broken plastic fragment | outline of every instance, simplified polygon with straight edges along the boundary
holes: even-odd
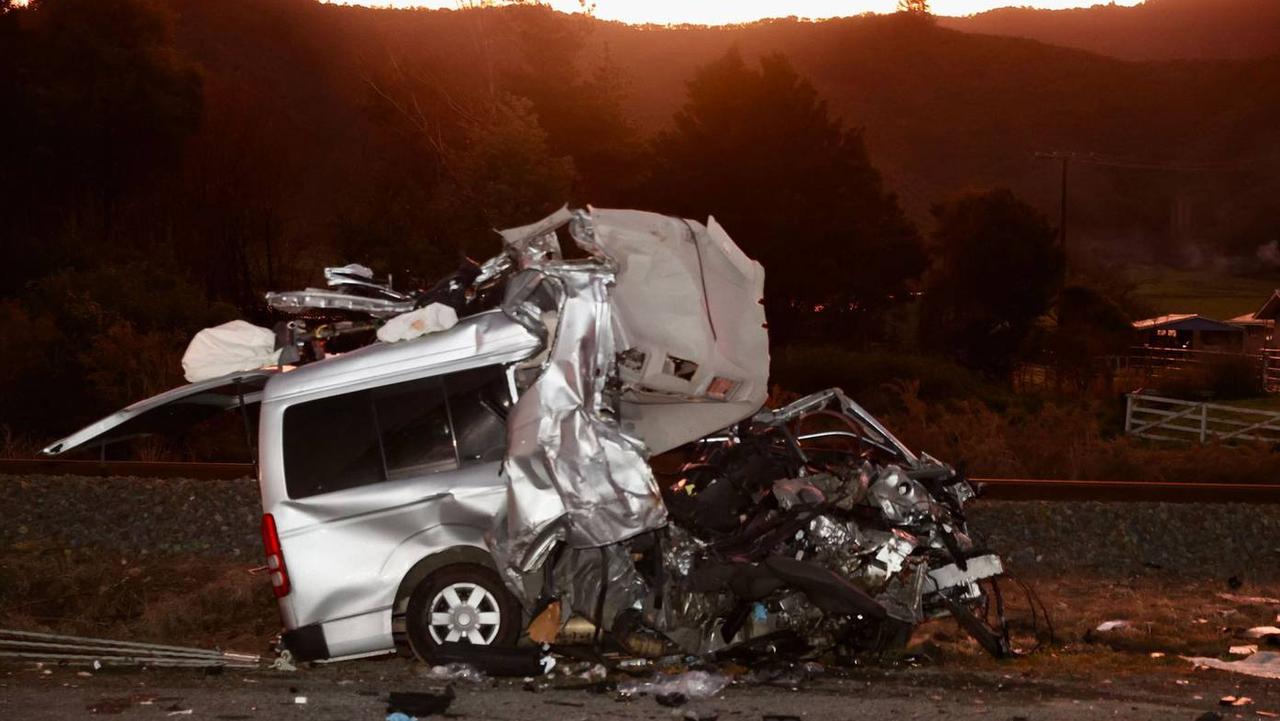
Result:
[[[1248,629],[1243,635],[1247,638],[1254,639],[1264,639],[1270,642],[1280,642],[1280,627],[1272,626],[1259,626]]]
[[[377,330],[377,339],[384,342],[393,342],[409,340],[431,333],[446,330],[456,325],[458,321],[456,309],[439,303],[433,303],[426,306],[393,317]]]
[[[712,697],[724,689],[729,683],[729,679],[722,675],[700,670],[695,670],[672,676],[664,676],[660,675],[644,681],[626,681],[619,684],[618,691],[623,697],[641,694],[660,696],[682,695],[686,700],[698,700]]]
[[[479,684],[487,683],[489,679],[486,674],[470,664],[460,663],[448,663],[450,664],[432,666],[422,675],[426,678],[435,681],[443,681],[448,682],[459,681],[468,683]]]
[[[399,712],[411,717],[425,717],[434,714],[443,714],[449,707],[457,696],[452,686],[448,686],[441,692],[394,692],[389,693],[387,711],[390,715]]]
[[[1201,667],[1272,679],[1280,679],[1280,652],[1258,652],[1246,658],[1234,661],[1223,661],[1215,658],[1203,657],[1181,657],[1185,660]]]

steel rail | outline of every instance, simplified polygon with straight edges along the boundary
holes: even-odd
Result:
[[[258,660],[255,655],[171,645],[76,636],[6,629],[0,629],[0,643],[9,642],[17,642],[24,639],[31,639],[50,642],[66,642],[82,646],[127,648],[131,650],[176,652],[180,653],[222,657],[232,656],[248,660]]]
[[[17,639],[0,639],[0,650],[8,650],[26,652],[40,652],[47,651],[54,654],[71,653],[100,653],[108,657],[117,657],[135,655],[144,652],[152,656],[159,656],[177,659],[212,661],[236,661],[251,662],[251,659],[230,657],[218,652],[208,653],[201,651],[193,651],[189,652],[150,650],[129,646],[117,646],[93,644],[52,643]]]
[[[1027,500],[1072,501],[1204,503],[1244,503],[1267,504],[1280,503],[1280,484],[1214,483],[1171,482],[1165,481],[1118,481],[1039,479],[975,478],[969,479],[980,487],[977,500]]]
[[[1212,503],[1280,503],[1280,484],[1216,483],[1048,479],[990,478],[975,477],[970,480],[982,487],[979,500],[1011,500]],[[205,480],[230,480],[253,478],[253,464],[242,463],[154,462],[36,459],[0,459],[0,475],[72,475],[96,477],[125,476],[156,478],[189,478]]]
[[[47,654],[0,651],[0,658],[9,658],[50,663],[63,663],[70,662],[76,665],[122,665],[193,668],[209,668],[214,667],[248,669],[261,668],[257,664],[211,659],[179,659],[163,657],[133,656],[104,656],[73,654]]]

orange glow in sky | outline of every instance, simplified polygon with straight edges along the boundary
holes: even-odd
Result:
[[[883,13],[896,11],[897,0],[595,0],[595,15],[602,19],[636,23],[677,24],[681,23],[712,24],[748,22],[764,18],[793,16],[815,19],[855,15],[868,12]],[[1084,7],[1102,2],[1102,0],[931,0],[932,11],[937,15],[960,16],[1011,5],[1053,9]],[[452,8],[483,3],[445,0],[346,0],[351,4],[375,6]],[[581,4],[576,0],[549,0],[552,7],[567,12],[581,12]],[[1115,0],[1117,5],[1137,5],[1141,0]]]

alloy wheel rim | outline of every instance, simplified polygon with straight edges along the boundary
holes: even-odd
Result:
[[[428,610],[428,631],[435,644],[463,642],[479,645],[492,644],[501,626],[501,611],[496,599],[490,591],[476,583],[458,582],[446,586],[435,595]]]

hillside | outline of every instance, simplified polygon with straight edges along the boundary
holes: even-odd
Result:
[[[303,0],[228,0],[215,4],[190,0],[169,0],[180,13],[181,41],[213,77],[228,73],[252,88],[249,95],[267,115],[293,130],[287,136],[301,148],[318,149],[289,195],[303,207],[328,207],[336,187],[352,181],[370,142],[363,81],[395,59],[412,57],[435,66],[441,74],[482,82],[481,70],[517,66],[513,39],[528,22],[586,25],[585,65],[607,62],[622,72],[627,113],[644,134],[663,128],[683,101],[684,83],[697,68],[735,46],[746,56],[785,53],[849,124],[863,127],[874,160],[917,221],[927,221],[929,204],[970,186],[1008,185],[1056,216],[1057,166],[1034,159],[1035,151],[1066,150],[1169,162],[1242,161],[1237,172],[1201,173],[1130,171],[1080,166],[1073,173],[1073,230],[1099,242],[1171,257],[1169,218],[1173,199],[1191,208],[1190,228],[1182,228],[1180,242],[1211,241],[1251,252],[1273,229],[1279,180],[1272,164],[1258,161],[1280,155],[1274,120],[1280,107],[1280,60],[1134,63],[1023,39],[971,34],[901,17],[859,17],[821,22],[771,21],[736,27],[643,28],[514,8],[467,12],[388,10],[322,5]]]
[[[969,32],[1030,38],[1057,45],[1083,49],[1124,59],[1143,60],[1247,58],[1262,57],[1280,52],[1280,3],[1273,0],[1148,0],[1133,7],[1100,4],[1087,8],[1044,10],[1021,7],[1009,7],[961,18],[940,18],[939,23],[945,27]]]

